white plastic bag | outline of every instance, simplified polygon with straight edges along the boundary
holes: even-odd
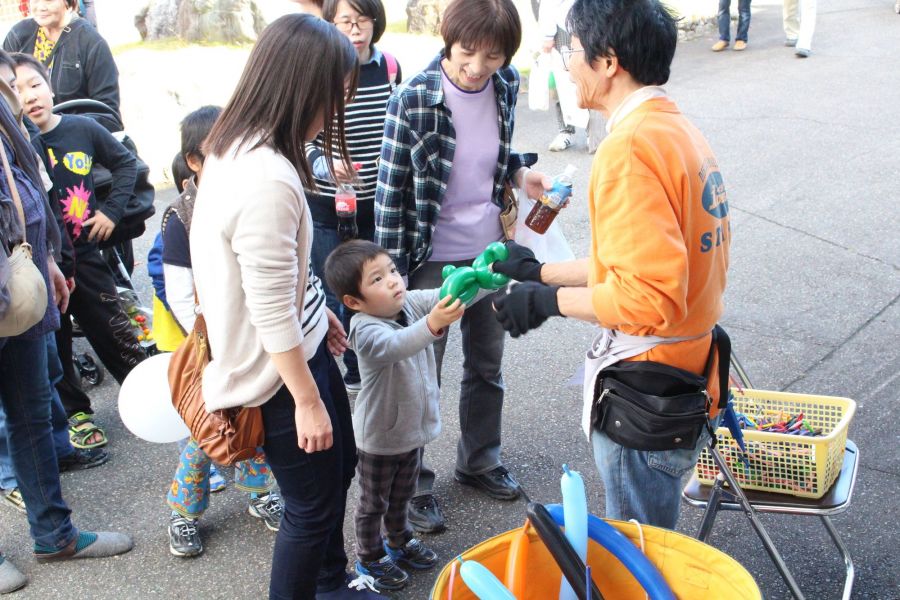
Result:
[[[515,236],[516,242],[531,249],[540,262],[562,262],[576,259],[565,237],[560,223],[555,219],[544,234],[540,234],[528,227],[525,223],[526,218],[536,203],[536,201],[528,197],[524,190],[519,190],[518,195],[519,202]]]
[[[549,110],[549,97],[550,93],[549,84],[549,80],[552,69],[552,59],[549,53],[540,53],[533,63],[528,82],[528,105],[530,110],[536,110],[545,111]]]

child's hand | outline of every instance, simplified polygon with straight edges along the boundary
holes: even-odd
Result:
[[[101,212],[96,212],[94,216],[86,220],[83,225],[86,227],[90,227],[90,231],[88,235],[88,241],[106,241],[111,235],[116,226],[114,222]]]
[[[458,298],[451,303],[452,298],[449,294],[441,299],[435,307],[431,311],[427,317],[427,323],[432,332],[438,334],[446,327],[460,319],[464,312],[465,306]]]

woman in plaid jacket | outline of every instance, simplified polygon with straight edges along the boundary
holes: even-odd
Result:
[[[455,0],[446,10],[440,27],[445,47],[429,66],[396,89],[388,103],[375,203],[376,241],[388,251],[402,274],[408,275],[410,289],[439,288],[444,265],[470,265],[489,243],[504,239],[500,221],[504,183],[522,184],[535,199],[551,186],[551,179],[527,168],[537,157],[518,153],[511,149],[519,74],[509,63],[521,41],[521,21],[512,0]],[[492,313],[491,302],[481,302],[468,309],[461,321],[464,361],[459,407],[461,435],[458,445],[455,479],[498,499],[511,500],[519,496],[518,484],[500,462],[501,416],[504,393],[501,366],[505,334]],[[443,529],[443,517],[432,494],[435,473],[423,462],[416,493],[410,508],[410,520],[416,530],[431,533]],[[434,345],[439,373],[447,338]]]

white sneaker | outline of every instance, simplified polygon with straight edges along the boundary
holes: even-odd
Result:
[[[554,152],[563,151],[569,148],[572,144],[572,135],[565,132],[560,132],[553,140],[548,147],[549,150]]]

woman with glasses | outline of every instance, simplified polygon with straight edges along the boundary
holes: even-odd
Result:
[[[490,243],[505,239],[500,220],[506,183],[525,187],[530,197],[537,198],[552,185],[549,177],[526,168],[537,159],[511,150],[519,73],[509,64],[521,41],[521,21],[512,0],[454,0],[445,11],[441,26],[444,48],[424,70],[405,82],[389,100],[375,201],[376,241],[388,251],[402,274],[408,275],[411,290],[441,287],[441,270],[447,265],[469,265]],[[458,445],[455,479],[499,500],[513,500],[519,496],[519,485],[500,461],[501,414],[505,390],[501,370],[505,334],[493,314],[490,300],[470,306],[461,320],[464,362],[459,407],[461,436]],[[423,463],[410,510],[411,525],[419,532],[435,532],[444,529],[444,519],[432,493],[435,473]],[[439,372],[447,337],[434,345]]]
[[[335,148],[327,149],[322,134],[312,143],[307,145],[307,158],[313,166],[317,191],[307,195],[315,231],[312,253],[313,270],[322,278],[326,258],[341,241],[337,230],[338,222],[335,206],[335,196],[338,183],[350,183],[357,193],[356,223],[359,239],[374,240],[374,202],[379,158],[388,98],[402,77],[399,65],[391,55],[375,47],[386,27],[385,9],[380,0],[326,0],[323,6],[323,18],[334,23],[338,30],[350,40],[356,50],[360,68],[358,87],[353,101],[348,103],[343,114],[348,149],[355,171],[345,169]],[[355,354],[349,349],[344,355],[346,370],[344,381],[349,391],[356,392],[360,386],[360,377]],[[342,304],[326,286],[327,305],[335,314],[342,315],[345,328],[349,328],[350,314],[342,308]]]

